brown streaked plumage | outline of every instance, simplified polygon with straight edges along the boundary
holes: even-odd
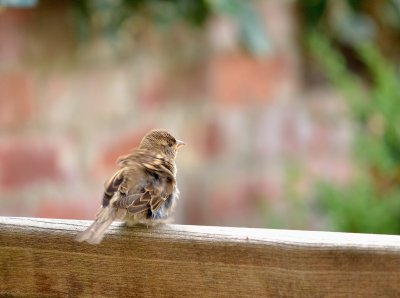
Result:
[[[134,149],[131,153],[118,159],[118,163],[121,168],[104,184],[104,192],[101,209],[96,216],[95,221],[84,231],[79,234],[76,238],[77,241],[86,241],[92,244],[97,244],[102,240],[105,232],[109,225],[118,217],[122,216],[128,225],[140,224],[153,225],[164,222],[169,218],[179,194],[176,183],[176,170],[175,159],[177,151],[184,143],[176,139],[169,133],[165,130],[157,129],[149,132],[142,140],[138,148]]]

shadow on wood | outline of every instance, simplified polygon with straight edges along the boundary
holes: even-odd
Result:
[[[64,220],[32,218],[12,218],[0,217],[0,295],[21,296],[79,297],[92,296],[125,297],[129,296],[164,297],[268,297],[294,296],[299,297],[330,296],[367,297],[394,297],[400,295],[400,236],[319,232],[173,225],[147,229],[142,227],[125,228],[113,223],[102,244],[94,246],[73,241],[75,235],[89,225],[89,221]]]

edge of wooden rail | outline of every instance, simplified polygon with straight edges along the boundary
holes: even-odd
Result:
[[[127,228],[116,222],[111,226],[103,242],[98,245],[74,242],[75,235],[89,225],[91,221],[34,218],[0,217],[0,294],[23,296],[51,295],[66,296],[94,295],[107,296],[185,296],[189,295],[213,296],[217,293],[221,296],[287,296],[308,297],[326,295],[356,295],[391,296],[400,295],[400,236],[386,235],[263,229],[204,226],[168,225],[153,228],[139,227]]]
[[[234,227],[181,225],[168,224],[156,227],[132,227],[128,228],[117,222],[111,225],[103,242],[99,247],[107,245],[109,238],[119,235],[124,238],[129,238],[130,234],[136,234],[142,237],[159,238],[166,238],[170,239],[175,237],[180,240],[188,240],[210,242],[222,242],[231,243],[240,242],[244,244],[272,245],[283,246],[303,246],[327,248],[331,247],[338,248],[369,249],[386,251],[391,250],[400,252],[400,236],[396,235],[351,233],[316,231],[273,229]],[[75,235],[84,230],[92,221],[88,220],[74,220],[39,218],[17,217],[0,217],[0,230],[10,228],[18,230],[32,231],[58,235],[64,237],[73,239]]]

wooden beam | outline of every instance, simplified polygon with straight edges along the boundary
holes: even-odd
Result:
[[[14,218],[0,217],[0,295],[21,296],[77,297],[88,296],[126,297],[130,296],[163,297],[287,297],[291,296],[300,297],[396,297],[400,296],[400,236],[319,232],[174,225],[146,229],[142,227],[126,228],[114,223],[102,243],[94,246],[73,241],[76,234],[88,226],[89,221],[30,218]]]

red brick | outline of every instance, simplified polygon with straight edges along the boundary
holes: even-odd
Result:
[[[221,127],[217,121],[215,120],[211,120],[210,122],[205,125],[205,130],[203,138],[203,150],[206,156],[209,157],[214,157],[224,152],[225,141],[224,138],[224,134]]]
[[[280,84],[285,80],[286,62],[282,56],[273,56],[261,59],[258,59],[245,54],[226,54],[218,56],[211,60],[209,67],[209,80],[211,96],[216,100],[225,103],[230,103],[267,102],[279,91]]]
[[[318,156],[322,154],[324,154],[329,151],[330,146],[331,136],[332,132],[326,127],[321,126],[323,125],[317,125],[319,126],[314,126],[312,135],[311,136],[309,144],[308,143],[309,150],[314,156]]]
[[[207,89],[207,65],[202,61],[193,64],[190,68],[186,68],[178,72],[173,74],[170,78],[169,88],[170,98],[172,94],[175,100],[179,101],[185,105],[189,104],[194,101],[203,101],[208,99],[205,93]]]
[[[1,205],[0,212],[0,216],[19,216],[32,217],[34,214],[35,206],[32,205],[34,204],[27,204],[26,200],[23,199],[22,196],[15,195],[13,196],[9,196],[9,194],[2,194],[0,197]]]
[[[168,98],[168,87],[167,89],[168,84],[166,80],[163,76],[153,76],[144,82],[139,88],[138,95],[139,105],[143,108],[152,108],[157,107],[165,103]]]
[[[59,181],[62,177],[62,170],[58,159],[59,157],[57,146],[38,140],[13,139],[0,143],[0,187],[4,189],[10,189],[28,185],[46,180]]]
[[[251,190],[247,182],[242,179],[234,179],[231,184],[227,185],[219,185],[210,196],[210,210],[214,215],[215,217],[219,217],[221,218],[234,216],[238,213],[248,212],[251,206],[251,199],[250,194]],[[231,176],[230,180],[233,180]]]
[[[27,9],[13,9],[11,10],[5,10],[0,12],[0,59],[2,66],[19,64],[22,53],[25,48],[22,44],[24,37],[24,33],[26,24],[32,16],[31,10]]]
[[[4,74],[0,76],[0,128],[14,128],[22,125],[26,125],[32,117],[33,113],[33,84],[28,74],[20,73],[15,73],[11,74]]]
[[[185,206],[184,215],[183,213],[184,218],[183,221],[187,224],[195,225],[199,225],[204,224],[206,220],[205,219],[204,212],[202,212],[202,210],[204,206],[202,203],[202,198],[198,197],[197,192],[193,191],[188,194],[187,197],[190,197],[190,203],[186,204]]]
[[[36,217],[52,218],[73,219],[93,219],[100,205],[101,204],[93,204],[92,210],[88,210],[87,208],[83,208],[81,203],[75,199],[72,201],[66,198],[63,202],[56,201],[52,200],[45,200],[41,201],[35,214]],[[87,198],[83,198],[82,201],[90,202]]]
[[[309,172],[311,177],[321,180],[325,180],[341,184],[346,184],[350,182],[353,177],[354,173],[354,169],[352,168],[351,161],[347,160],[344,158],[339,158],[332,156],[326,155],[315,158],[311,158],[307,165],[307,169]]]

